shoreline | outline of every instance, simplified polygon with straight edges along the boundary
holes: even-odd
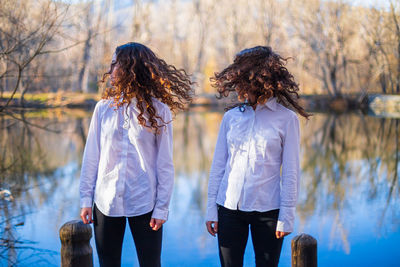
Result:
[[[327,95],[300,95],[300,104],[309,112],[320,112],[343,113],[359,111],[367,115],[400,118],[400,95],[366,94],[351,94],[340,97],[334,97]],[[54,109],[64,108],[73,109],[93,109],[95,105],[101,98],[100,94],[94,93],[90,94],[66,92],[60,92],[56,93],[26,94],[22,105],[19,94],[11,101],[7,109],[14,110],[31,110]],[[237,102],[236,99],[228,98],[218,100],[215,94],[201,94],[196,96],[190,106],[194,108],[201,107],[215,109],[222,109]],[[4,105],[8,98],[5,92],[0,100],[0,106]]]

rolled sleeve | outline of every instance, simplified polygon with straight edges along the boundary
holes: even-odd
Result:
[[[156,201],[154,209],[151,217],[158,219],[167,220],[169,211],[169,205],[173,189],[174,179],[173,154],[173,141],[172,118],[170,110],[166,107],[163,113],[162,117],[165,123],[167,123],[165,127],[162,128],[160,133],[158,133],[156,137],[158,150],[157,155],[157,188]]]
[[[218,221],[218,214],[216,201],[217,201],[218,190],[220,186],[221,181],[224,175],[225,171],[226,164],[228,156],[228,152],[226,134],[226,114],[222,120],[218,136],[216,145],[212,164],[210,170],[209,180],[208,187],[208,195],[207,206],[206,221]]]
[[[294,223],[295,213],[295,209],[298,197],[300,168],[299,160],[300,148],[300,137],[299,122],[297,116],[294,114],[287,124],[283,146],[282,159],[282,175],[280,201],[280,210],[277,227],[276,231],[292,232]]]

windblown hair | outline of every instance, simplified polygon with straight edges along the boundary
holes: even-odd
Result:
[[[270,97],[276,97],[278,102],[287,107],[293,109],[306,118],[310,116],[298,102],[299,97],[298,93],[299,89],[298,84],[294,81],[294,77],[289,72],[285,66],[287,60],[276,53],[269,47],[261,46],[257,46],[252,48],[243,50],[236,55],[233,63],[219,73],[215,73],[215,76],[211,78],[212,86],[217,89],[218,94],[217,98],[228,97],[231,92],[237,92],[239,99],[245,99],[249,93],[255,96],[256,102],[247,104],[252,105],[263,103]],[[237,104],[232,107],[238,106],[243,104]]]
[[[167,64],[164,60],[159,58],[146,46],[138,43],[131,42],[117,47],[114,55],[115,59],[111,64],[110,70],[104,74],[101,82],[105,82],[107,77],[112,73],[114,67],[118,64],[117,73],[115,80],[111,87],[105,89],[102,99],[113,99],[113,106],[119,108],[125,104],[130,105],[133,98],[137,98],[136,106],[140,112],[137,118],[140,125],[155,130],[156,133],[169,122],[165,122],[157,113],[152,100],[153,97],[168,105],[172,112],[184,109],[186,105],[192,101],[192,83],[188,74],[182,69],[177,69],[172,65]]]

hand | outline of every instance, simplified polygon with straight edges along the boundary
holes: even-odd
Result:
[[[92,216],[92,208],[90,207],[85,207],[81,209],[80,216],[83,221],[84,224],[88,224],[93,223]]]
[[[291,233],[290,232],[286,232],[276,231],[276,238],[278,239],[282,238],[287,235]]]
[[[161,227],[165,222],[165,220],[159,219],[151,218],[150,222],[150,226],[152,229],[152,230],[156,231],[161,228]]]
[[[218,230],[218,221],[206,221],[206,226],[209,233],[213,236],[215,236],[217,234]]]

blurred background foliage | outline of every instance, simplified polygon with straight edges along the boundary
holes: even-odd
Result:
[[[0,92],[17,92],[22,94],[22,102],[25,93],[66,91],[81,92],[99,92],[98,82],[102,74],[107,71],[115,47],[130,41],[140,42],[147,45],[168,62],[186,70],[192,74],[198,85],[196,93],[212,93],[209,83],[209,77],[232,61],[235,54],[242,49],[257,45],[269,45],[285,57],[289,57],[288,66],[300,84],[303,94],[325,94],[333,96],[354,93],[373,93],[400,94],[400,0],[358,2],[356,5],[353,1],[297,0],[235,0],[233,5],[232,0],[165,0],[161,1],[143,0],[60,1],[42,0],[0,0]]]

